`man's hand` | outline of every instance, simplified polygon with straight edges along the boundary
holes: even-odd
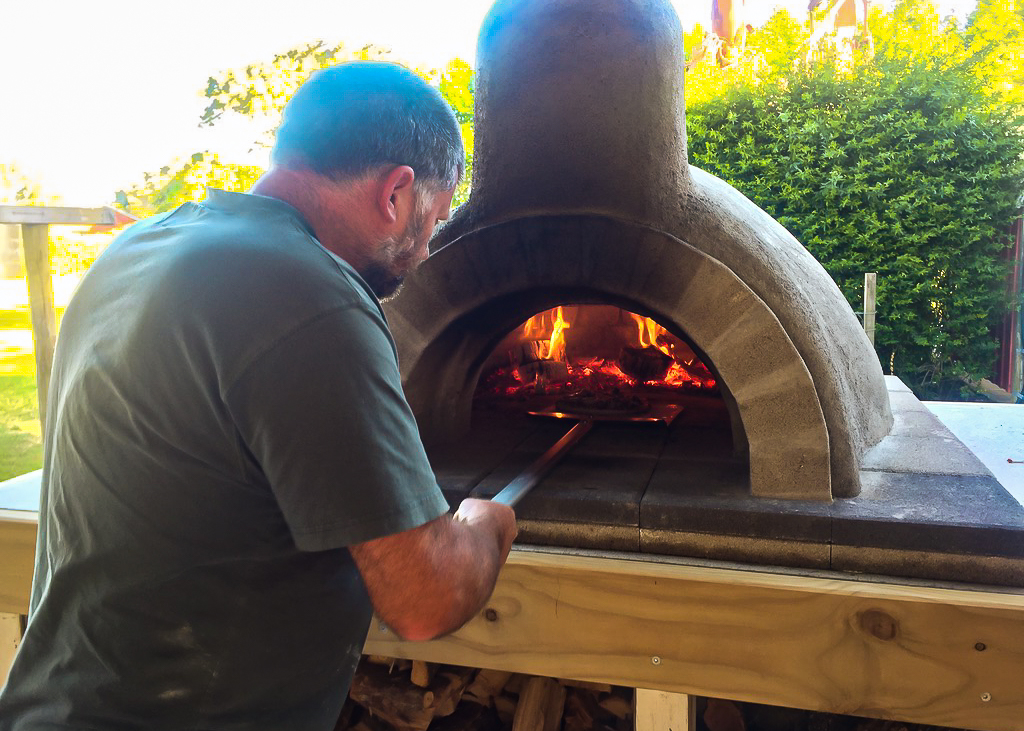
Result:
[[[518,532],[514,510],[508,506],[486,500],[467,498],[460,505],[454,516],[455,520],[464,522],[469,526],[493,526],[494,532],[498,535],[501,548],[500,559],[502,565],[506,560],[512,544]]]
[[[446,514],[418,528],[350,546],[350,551],[365,583],[375,610],[380,618],[401,637],[408,640],[427,640],[458,629],[481,609],[493,590],[500,568],[504,564],[517,531],[513,510],[507,506],[482,500],[466,499],[460,506],[454,517]]]

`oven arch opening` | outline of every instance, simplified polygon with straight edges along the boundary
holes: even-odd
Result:
[[[456,438],[470,429],[473,397],[485,363],[506,334],[534,314],[567,302],[611,304],[654,319],[685,337],[715,375],[748,444],[750,492],[760,497],[832,500],[830,436],[814,382],[802,358],[775,314],[729,268],[692,246],[662,232],[601,216],[541,216],[507,222],[473,232],[434,253],[407,283],[404,292],[385,308],[398,346],[406,393],[427,442]],[[858,486],[855,462],[841,463],[850,472],[843,484]],[[834,447],[849,450],[853,447],[839,440]]]

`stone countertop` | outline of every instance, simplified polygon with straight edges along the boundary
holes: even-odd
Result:
[[[1009,493],[1024,506],[1024,405],[984,403],[938,402],[925,402],[925,406],[941,420],[950,431],[980,459]]]
[[[36,470],[0,483],[0,510],[27,511],[39,511],[39,493],[42,470]]]
[[[941,420],[946,427],[976,455],[1015,499],[1024,506],[1024,463],[1011,463],[1006,460],[1024,461],[1024,405],[948,402],[925,402],[925,406]],[[35,471],[0,483],[0,510],[38,511],[38,494],[41,471]]]

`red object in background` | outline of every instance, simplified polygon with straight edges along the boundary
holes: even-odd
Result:
[[[90,234],[105,233],[129,225],[139,220],[138,218],[118,209],[109,207],[104,207],[109,211],[113,212],[115,221],[113,224],[95,224],[85,231]]]
[[[1005,317],[999,333],[1000,348],[995,381],[1000,387],[1014,394],[1020,394],[1024,387],[1021,381],[1021,365],[1024,355],[1020,352],[1023,347],[1021,329],[1021,307],[1019,303]],[[1011,298],[1019,301],[1024,283],[1024,219],[1018,219],[1013,228],[1014,246],[1007,249],[1005,255],[1012,263],[1013,268],[1008,283]]]

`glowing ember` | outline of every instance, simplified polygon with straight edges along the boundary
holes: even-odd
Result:
[[[642,389],[647,393],[683,391],[694,393],[717,391],[715,379],[686,343],[653,320],[609,305],[564,305],[536,314],[503,340],[485,365],[477,396],[522,397],[540,394],[559,395],[587,390]]]

